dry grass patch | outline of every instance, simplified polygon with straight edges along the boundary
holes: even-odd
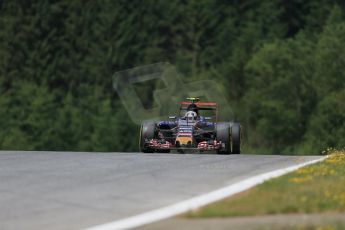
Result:
[[[294,213],[309,213],[332,212],[345,212],[345,150],[328,150],[330,156],[325,161],[309,166],[300,169],[296,171],[278,178],[268,181],[250,190],[232,197],[207,206],[199,210],[187,214],[188,217],[218,217],[241,216]]]

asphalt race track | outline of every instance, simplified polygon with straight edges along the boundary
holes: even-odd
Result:
[[[21,229],[82,229],[128,217],[176,203],[240,181],[258,174],[320,158],[319,156],[298,157],[294,156],[247,155],[155,154],[129,153],[99,153],[77,152],[22,152],[0,151],[0,229],[4,230]]]

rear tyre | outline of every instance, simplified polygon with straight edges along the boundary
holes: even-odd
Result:
[[[221,122],[216,124],[216,137],[217,141],[221,141],[224,145],[221,149],[216,152],[219,154],[225,154],[227,155],[231,153],[230,136],[230,127],[229,123]]]
[[[143,124],[141,125],[139,141],[139,148],[141,152],[146,153],[153,153],[154,151],[155,150],[146,146],[145,145],[145,140],[148,139],[154,139],[156,134],[156,122],[143,122]]]
[[[232,154],[240,154],[241,150],[241,127],[239,123],[233,123],[231,126],[231,144]]]

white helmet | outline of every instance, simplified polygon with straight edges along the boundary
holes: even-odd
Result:
[[[197,113],[193,111],[189,111],[187,112],[186,112],[185,116],[186,120],[191,121],[195,121],[197,116]]]

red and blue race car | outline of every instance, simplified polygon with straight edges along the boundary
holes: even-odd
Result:
[[[199,150],[200,152],[209,151],[215,151],[219,154],[240,154],[241,150],[241,125],[236,122],[218,122],[218,105],[214,102],[199,102],[199,98],[187,98],[189,101],[180,102],[179,116],[170,116],[168,121],[144,121],[141,126],[139,143],[141,152],[148,153],[158,152],[163,153],[167,153],[172,150],[176,150],[179,152],[184,152],[187,150]]]

